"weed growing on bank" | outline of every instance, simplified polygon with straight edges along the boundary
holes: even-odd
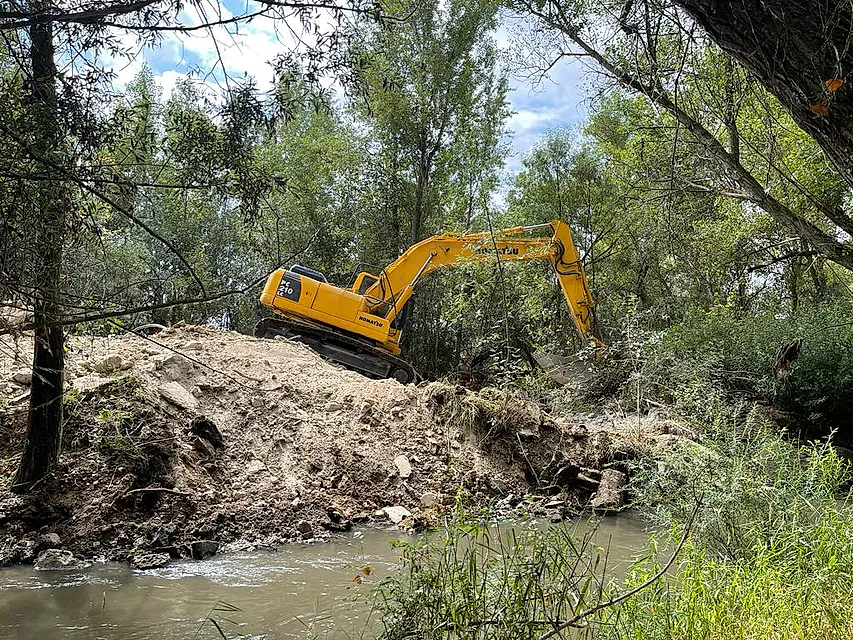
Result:
[[[667,575],[625,603],[618,614],[619,621],[607,638],[668,639],[672,638],[759,639],[853,638],[853,627],[849,613],[853,608],[853,515],[844,498],[850,470],[829,443],[789,444],[750,411],[742,421],[734,418],[734,411],[716,418],[702,443],[685,443],[637,470],[633,487],[638,501],[661,526],[681,522],[693,504],[693,490],[702,491],[702,508],[697,512],[690,541],[681,556],[678,571]],[[652,562],[637,566],[629,576],[625,588],[644,581],[659,568]]]
[[[592,543],[590,534],[577,539],[568,527],[559,526],[543,531],[532,526],[504,531],[468,516],[462,506],[458,506],[439,532],[426,539],[401,544],[403,572],[382,582],[374,594],[376,608],[381,617],[384,630],[381,637],[386,640],[456,638],[486,638],[498,640],[533,640],[562,622],[607,599],[614,588],[607,578],[607,555]],[[591,630],[609,617],[610,612],[603,611],[582,622]]]
[[[727,640],[800,640],[820,638],[853,638],[853,554],[853,533],[849,513],[828,504],[820,513],[820,521],[809,527],[792,527],[789,522],[773,519],[769,522],[778,526],[773,538],[762,540],[762,531],[755,537],[748,557],[732,558],[719,557],[697,541],[684,550],[677,573],[663,577],[651,587],[625,602],[618,615],[618,624],[603,637],[644,640],[668,640],[676,638]],[[657,569],[653,563],[633,570],[626,586],[643,581]],[[752,532],[746,531],[743,537],[749,541]]]
[[[475,638],[482,640],[562,638],[766,640],[820,638],[853,638],[853,519],[843,497],[850,469],[828,443],[792,445],[746,407],[731,407],[712,418],[700,443],[683,439],[676,445],[637,464],[632,487],[636,505],[667,534],[652,535],[646,560],[639,561],[620,584],[608,570],[606,554],[591,543],[588,535],[578,540],[565,526],[508,533],[472,521],[460,505],[432,539],[404,545],[403,572],[381,584],[375,595],[388,640],[408,638]],[[673,548],[680,549],[676,563],[667,569],[661,561]],[[594,612],[556,633],[557,628],[586,610]],[[689,540],[680,548],[672,539],[688,528]]]

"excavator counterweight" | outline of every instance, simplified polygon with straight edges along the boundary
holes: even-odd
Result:
[[[377,274],[362,271],[354,280],[352,286],[344,288],[330,284],[320,272],[299,265],[274,271],[268,278],[260,299],[261,304],[276,315],[263,320],[256,326],[255,335],[268,338],[280,335],[305,342],[323,356],[372,377],[392,377],[403,383],[416,380],[415,370],[400,357],[400,341],[406,318],[406,306],[419,282],[429,273],[443,267],[498,260],[515,261],[545,260],[550,262],[571,312],[575,327],[581,337],[603,347],[592,327],[593,300],[581,262],[567,225],[559,220],[547,224],[514,228],[491,233],[436,235],[416,244]]]

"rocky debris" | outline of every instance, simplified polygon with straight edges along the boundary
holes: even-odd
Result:
[[[191,549],[192,557],[197,560],[205,559],[214,555],[219,551],[219,544],[217,541],[209,540],[196,540],[191,543]]]
[[[168,522],[159,527],[159,528],[151,541],[151,546],[155,551],[166,550],[173,550],[174,537],[178,529],[177,525],[173,522]]]
[[[224,448],[224,439],[217,425],[211,420],[205,416],[201,415],[196,417],[191,420],[189,428],[190,432],[194,435],[210,444],[213,449],[218,450]]]
[[[151,359],[155,366],[155,370],[161,373],[162,378],[168,381],[175,381],[184,379],[193,373],[193,364],[189,359],[176,353],[169,354],[160,354],[152,356]]]
[[[204,349],[202,342],[198,341],[190,341],[185,344],[183,348],[186,350],[199,351]]]
[[[20,370],[13,373],[11,377],[12,381],[20,385],[30,385],[32,381],[32,372],[28,370]]]
[[[40,552],[47,549],[55,549],[61,547],[61,538],[58,534],[51,532],[40,535],[36,541],[36,552]]]
[[[328,531],[337,532],[342,532],[349,531],[352,527],[353,523],[349,518],[345,509],[336,504],[332,504],[325,510],[329,520],[322,523],[323,528]]]
[[[139,570],[147,570],[164,567],[172,560],[170,554],[166,553],[144,553],[133,554],[130,564],[131,568]]]
[[[112,379],[95,375],[88,375],[75,378],[72,382],[72,387],[79,391],[86,392],[95,391],[111,383]]]
[[[160,385],[158,392],[168,402],[180,408],[187,410],[194,410],[198,408],[199,404],[198,399],[194,396],[183,386],[178,382],[172,381]]]
[[[266,470],[266,465],[261,461],[256,459],[251,461],[245,466],[246,474],[250,476],[255,475],[262,472]]]
[[[399,455],[393,460],[394,464],[397,469],[399,477],[403,479],[408,479],[412,474],[412,467],[408,458],[404,455]]]
[[[105,374],[90,372],[74,379],[73,411],[69,411],[57,468],[38,495],[19,497],[0,489],[0,564],[33,562],[39,531],[59,534],[63,548],[84,559],[129,560],[136,550],[186,557],[200,556],[192,543],[205,542],[227,549],[242,544],[258,548],[347,530],[353,523],[390,522],[416,527],[434,521],[438,510],[462,487],[473,506],[504,504],[509,517],[525,514],[568,517],[588,506],[590,492],[598,488],[600,466],[613,462],[616,450],[636,440],[636,422],[628,418],[623,438],[610,416],[593,419],[556,408],[545,414],[536,402],[503,389],[473,392],[438,382],[418,387],[389,380],[374,380],[327,363],[307,347],[290,340],[263,340],[206,327],[163,328],[155,345],[136,336],[69,337],[68,369],[80,373],[114,355],[121,358],[120,370]],[[24,390],[10,379],[31,357],[31,338],[0,337],[0,467],[11,470],[17,463],[26,427],[26,404],[11,402]],[[542,505],[559,494],[563,506],[547,509]],[[170,350],[185,350],[204,367]],[[632,455],[645,455],[650,437]],[[202,348],[186,349],[194,341]],[[132,375],[121,373],[130,364]]]
[[[194,450],[206,457],[211,458],[216,455],[216,450],[206,439],[196,436],[192,438],[192,445]]]
[[[124,364],[121,356],[114,354],[106,357],[97,362],[93,367],[95,372],[103,374],[109,374],[121,370]]]
[[[409,510],[402,506],[386,506],[378,511],[376,515],[384,515],[395,524],[400,524],[405,518],[411,518],[412,514]]]
[[[442,504],[442,497],[440,493],[435,492],[431,491],[427,491],[422,494],[420,499],[421,505],[425,508],[432,508],[441,504]]]
[[[623,472],[613,469],[604,469],[601,473],[601,478],[597,492],[591,502],[591,506],[596,512],[603,513],[611,513],[619,510],[624,507],[624,489],[627,482],[627,477]]]
[[[78,569],[82,567],[83,563],[75,557],[73,553],[67,550],[53,549],[46,549],[39,554],[35,562],[34,568],[37,570],[51,570]]]
[[[0,566],[6,566],[18,564],[24,564],[33,562],[37,554],[35,541],[29,538],[24,538],[15,542],[4,550],[0,556]]]

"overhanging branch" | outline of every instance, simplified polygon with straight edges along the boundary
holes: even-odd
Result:
[[[846,245],[769,194],[753,175],[717,139],[708,129],[672,100],[660,82],[648,83],[620,68],[596,49],[581,36],[579,28],[570,23],[558,0],[551,0],[541,6],[528,0],[519,0],[518,5],[531,15],[542,21],[545,25],[562,33],[620,83],[646,96],[650,100],[670,113],[683,126],[688,130],[729,173],[753,203],[765,211],[777,222],[795,231],[813,247],[829,259],[853,272],[853,251]]]

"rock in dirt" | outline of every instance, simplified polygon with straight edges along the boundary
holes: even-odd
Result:
[[[394,460],[394,464],[398,471],[399,476],[403,479],[407,479],[411,476],[412,472],[412,467],[410,462],[408,458],[404,455],[398,455]]]
[[[58,534],[51,532],[50,533],[46,533],[39,536],[36,542],[36,550],[40,552],[47,549],[55,549],[61,547],[61,539]]]
[[[112,379],[94,375],[88,375],[75,378],[72,383],[73,388],[79,391],[94,391],[111,383]]]
[[[413,515],[409,510],[402,506],[387,506],[380,510],[383,514],[395,524],[400,524],[405,518],[409,518]]]
[[[122,356],[115,354],[106,357],[97,362],[93,367],[96,372],[104,374],[112,373],[121,369],[123,364]]]
[[[204,415],[193,418],[190,424],[190,429],[191,433],[205,440],[215,449],[222,449],[224,445],[223,437],[219,429],[215,423]]]
[[[133,569],[142,570],[146,570],[158,568],[165,566],[170,562],[171,558],[168,553],[140,553],[134,555],[131,560],[130,564]]]
[[[300,520],[296,526],[296,530],[304,537],[311,537],[313,534],[313,529],[312,525],[308,522],[304,520]]]
[[[620,471],[613,469],[604,469],[601,474],[601,479],[598,490],[591,503],[594,510],[603,513],[611,513],[620,510],[624,505],[624,488],[627,482],[627,476]]]
[[[48,549],[40,553],[33,567],[37,570],[51,570],[74,569],[82,567],[82,563],[70,551],[57,549]]]
[[[192,558],[199,560],[210,557],[216,554],[219,549],[219,543],[211,540],[198,540],[191,543]]]
[[[156,369],[162,372],[165,379],[175,381],[186,377],[192,370],[192,362],[183,356],[174,353],[167,355],[158,355],[151,357]]]
[[[189,350],[203,350],[203,344],[199,341],[189,341],[184,345],[184,349]]]
[[[262,461],[258,460],[252,460],[247,464],[246,468],[246,472],[249,476],[257,474],[262,472],[266,470],[266,465]]]
[[[195,410],[199,403],[198,399],[194,396],[184,387],[180,383],[172,381],[160,385],[158,391],[163,398],[170,403],[180,408],[188,410]]]
[[[32,380],[32,375],[31,371],[25,370],[19,370],[12,375],[11,378],[15,383],[22,385],[30,385]]]
[[[431,508],[441,504],[442,502],[442,497],[440,493],[430,491],[426,491],[421,496],[421,505],[425,508]]]

